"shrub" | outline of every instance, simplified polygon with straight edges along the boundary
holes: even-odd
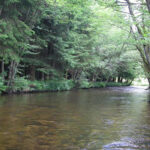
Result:
[[[124,86],[128,86],[128,84],[126,83],[119,83],[113,82],[109,82],[105,84],[107,85],[105,86],[110,87],[117,87]]]
[[[54,91],[69,90],[75,87],[75,82],[74,84],[73,80],[57,80],[41,81],[36,81],[38,80],[32,81],[28,80],[22,77],[23,78],[16,78],[14,84],[14,91],[34,91],[38,90],[43,91],[47,90]]]
[[[88,80],[84,80],[86,79],[77,81],[76,86],[77,84],[77,88],[84,88],[82,89],[86,88],[84,89],[89,88],[91,87],[90,81],[89,83]]]
[[[7,86],[4,85],[4,82],[1,76],[0,79],[0,93],[4,92],[6,90]]]
[[[29,90],[29,85],[30,83],[28,82],[31,82],[23,77],[18,77],[14,80],[14,84],[13,89],[15,91],[20,91]]]
[[[65,90],[69,90],[75,87],[75,82],[74,84],[73,80],[50,80],[52,81],[47,81],[47,89],[49,90],[56,91]]]
[[[93,88],[102,88],[106,87],[106,83],[104,82],[93,82],[92,85]]]

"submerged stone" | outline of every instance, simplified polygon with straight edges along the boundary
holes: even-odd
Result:
[[[138,146],[131,143],[120,141],[116,141],[118,142],[114,142],[107,145],[103,146],[104,150],[111,150],[113,148],[113,150],[114,150],[114,148],[128,148],[128,150],[131,149],[129,150],[138,148]],[[117,149],[117,150],[118,150],[119,149]]]

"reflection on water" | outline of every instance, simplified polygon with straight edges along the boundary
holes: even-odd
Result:
[[[0,97],[0,150],[136,150],[146,150],[150,149],[150,103],[147,103],[150,99],[149,91],[142,89],[129,87],[131,88],[113,88],[101,89],[79,90],[67,92],[34,94],[4,96]]]

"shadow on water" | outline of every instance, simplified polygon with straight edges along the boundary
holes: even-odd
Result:
[[[149,91],[139,88],[128,87],[124,88],[113,88],[99,89],[81,90],[53,93],[34,94],[6,96],[0,97],[0,149],[3,150],[121,150],[128,149],[132,150],[136,149],[141,150],[145,150],[150,149],[150,95]]]

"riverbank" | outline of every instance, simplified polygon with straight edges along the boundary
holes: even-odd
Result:
[[[77,81],[69,80],[57,80],[39,81],[33,81],[27,80],[23,78],[20,78],[16,80],[15,79],[14,86],[10,88],[6,86],[3,84],[1,84],[0,89],[1,93],[9,94],[10,93],[28,93],[43,92],[47,92],[62,91],[66,91],[74,89],[81,89],[98,88],[113,87],[128,86],[130,85],[126,83],[108,82],[89,82],[86,80]]]

